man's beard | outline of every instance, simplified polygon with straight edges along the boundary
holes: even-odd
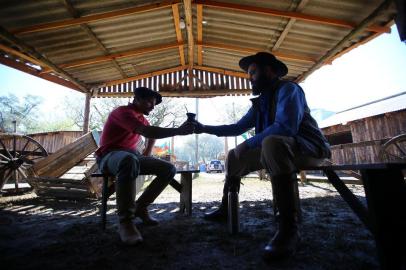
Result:
[[[265,76],[261,76],[255,81],[251,81],[252,89],[253,96],[254,95],[259,95],[268,88],[269,88],[270,84],[270,80],[268,80]]]

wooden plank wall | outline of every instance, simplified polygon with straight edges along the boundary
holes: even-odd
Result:
[[[38,141],[47,151],[49,155],[55,152],[64,146],[69,144],[76,140],[78,138],[83,135],[83,131],[58,131],[56,132],[52,132],[32,134],[31,134],[26,135]]]
[[[387,113],[350,122],[345,125],[339,125],[323,128],[324,134],[329,135],[346,131],[351,130],[354,143],[338,145],[332,146],[332,162],[336,164],[346,164],[365,163],[382,162],[379,158],[379,152],[382,144],[391,138],[400,134],[406,134],[406,110],[402,110],[400,111]]]
[[[366,118],[359,121],[350,122],[351,130],[354,142],[360,142],[365,141],[376,140],[384,138],[390,138],[396,136],[400,134],[406,133],[406,110],[388,113]]]
[[[187,76],[188,69],[178,71],[141,79],[116,85],[103,87],[99,89],[99,93],[131,93],[135,87],[148,87],[157,91],[168,91],[173,90],[189,91],[189,76]],[[212,72],[200,70],[193,70],[194,79],[192,79],[193,89],[197,90],[202,89],[233,89],[237,90],[252,89],[248,79]]]

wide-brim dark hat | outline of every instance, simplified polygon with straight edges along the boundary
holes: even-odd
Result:
[[[286,65],[275,57],[273,54],[266,52],[258,52],[257,54],[248,56],[243,58],[239,61],[239,65],[246,73],[248,70],[248,68],[250,64],[255,63],[261,65],[269,65],[272,69],[279,77],[283,77],[284,76],[288,73],[288,69]]]
[[[146,87],[139,87],[134,89],[134,96],[142,99],[144,98],[155,97],[156,101],[155,105],[157,105],[161,103],[162,101],[162,97],[158,92]]]

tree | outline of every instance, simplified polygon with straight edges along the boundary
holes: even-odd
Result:
[[[157,126],[170,127],[179,125],[182,120],[182,113],[180,105],[170,98],[163,98],[162,103],[156,106],[149,116],[147,118],[151,125]],[[129,99],[113,98],[106,99],[92,99],[89,120],[90,129],[102,130],[103,126],[106,121],[109,114],[113,109],[131,102]],[[83,127],[84,117],[84,104],[85,100],[84,97],[77,99],[68,99],[64,106],[67,116],[74,121],[75,126],[81,129]]]
[[[205,163],[210,160],[214,159],[218,159],[219,155],[223,153],[223,147],[224,149],[223,141],[221,138],[207,134],[203,134],[199,136],[199,160]],[[177,159],[181,160],[190,161],[194,160],[195,142],[194,137],[188,136],[185,141],[183,145],[179,147],[176,147],[175,152]]]
[[[12,94],[7,95],[9,96],[0,96],[0,129],[6,132],[14,132],[14,125],[13,121],[16,121],[16,128],[18,132],[24,133],[28,133],[37,131],[40,127],[37,122],[39,111],[39,106],[43,101],[41,97],[32,95],[27,95],[20,100],[18,97]]]
[[[151,125],[155,126],[168,127],[174,127],[179,125],[186,120],[185,115],[183,111],[183,107],[178,103],[176,103],[174,98],[166,98],[164,97],[161,104],[157,105],[151,113],[147,118]]]
[[[237,104],[233,102],[231,105],[229,104],[225,106],[225,118],[226,124],[228,124],[235,123],[245,115],[248,111],[250,107],[249,105],[245,105]],[[249,134],[244,136],[248,137],[253,136],[254,134],[254,129],[252,129],[247,132]],[[237,137],[235,137],[235,145],[237,145]]]

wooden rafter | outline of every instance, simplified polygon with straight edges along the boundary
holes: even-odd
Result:
[[[105,55],[111,54],[110,53],[96,36],[90,28],[90,27],[85,24],[81,24],[80,26],[83,30],[90,38],[99,48]],[[69,0],[63,0],[63,2],[66,8],[71,15],[71,16],[75,18],[79,18],[81,16],[80,15],[75,9],[72,5]],[[115,67],[119,72],[123,78],[126,78],[127,76],[118,64],[116,60],[112,59],[111,61]]]
[[[10,33],[7,30],[0,26],[0,37],[6,40],[10,43],[19,48],[23,52],[28,54],[52,69],[61,76],[68,80],[77,86],[78,90],[84,92],[84,93],[89,92],[87,85],[78,81],[73,77],[69,74],[57,66],[44,56],[38,52],[32,47],[26,44],[21,40]]]
[[[202,42],[203,30],[202,32],[203,20],[203,5],[199,4],[197,6],[197,42],[200,43]],[[202,45],[198,45],[197,47],[198,65],[203,65],[202,49]]]
[[[173,43],[169,44],[161,45],[137,49],[124,52],[111,54],[83,60],[62,64],[59,65],[60,68],[70,68],[88,65],[93,64],[110,61],[116,59],[123,58],[140,55],[148,53],[171,49],[172,49],[184,44]],[[49,70],[44,70],[44,72],[49,72]]]
[[[365,30],[371,22],[385,10],[389,7],[392,1],[390,0],[386,0],[378,7],[365,19],[359,24],[357,28],[354,29],[348,34],[335,46],[327,53],[319,59],[319,61],[308,70],[296,79],[297,82],[301,82],[303,80],[313,72],[319,68],[326,63],[331,61],[331,60],[336,54],[340,52],[347,42],[351,40],[351,39]]]
[[[175,67],[161,70],[153,72],[142,74],[124,79],[109,81],[102,85],[104,86],[98,86],[101,87],[110,86],[120,84],[129,82],[141,79],[147,78],[164,74],[178,71],[183,70],[188,68],[188,66],[187,65],[183,65],[181,66]]]
[[[167,1],[161,1],[163,2],[153,4],[130,8],[114,11],[77,18],[42,24],[25,27],[17,29],[12,29],[10,32],[14,34],[22,34],[38,32],[62,28],[84,24],[90,23],[92,22],[110,19],[121,17],[143,12],[164,8],[180,2],[180,0],[175,0]]]
[[[372,40],[381,35],[383,34],[381,33],[375,33],[375,34],[368,36],[370,37],[365,38],[359,42],[356,43],[341,51],[332,57],[331,58],[330,57],[328,62],[332,62],[336,59],[340,57],[345,54],[361,45],[362,45]],[[391,22],[389,22],[387,26],[389,27],[393,24],[392,20]]]
[[[236,10],[246,12],[250,12],[275,16],[287,18],[293,18],[299,20],[328,25],[332,25],[340,27],[353,29],[357,27],[357,23],[350,22],[343,20],[323,17],[311,15],[307,15],[299,12],[283,11],[267,8],[257,7],[245,5],[229,3],[213,1],[211,0],[195,0],[194,3],[199,4],[206,6],[225,9],[232,10]],[[388,27],[384,27],[375,25],[365,28],[366,31],[385,33],[390,33],[391,29]]]
[[[243,78],[249,78],[248,74],[241,72],[234,71],[218,68],[211,67],[205,66],[194,66],[194,68],[198,70],[202,70],[217,73],[232,76]]]
[[[284,29],[281,33],[274,45],[272,49],[272,51],[274,51],[278,50],[278,49],[286,37],[291,28],[294,24],[296,21],[296,19],[294,18],[290,18]],[[308,2],[310,0],[301,0],[295,9],[296,12],[300,12],[305,6]]]
[[[203,43],[198,43],[198,45],[202,45],[203,47],[219,49],[223,49],[233,51],[244,53],[254,53],[258,52],[258,49],[243,47],[236,46],[225,44],[220,43],[216,43],[202,42]],[[291,54],[279,52],[277,51],[272,51],[273,54],[277,57],[286,60],[296,61],[314,63],[318,60],[313,58],[309,57]]]
[[[42,74],[37,70],[35,68],[31,67],[24,63],[15,61],[14,59],[7,58],[3,56],[0,55],[0,63],[2,64],[18,70],[32,75],[58,84],[72,89],[74,90],[81,91],[81,90],[77,85],[58,76],[57,76],[50,74]]]
[[[183,45],[179,45],[179,51],[180,63],[182,66],[185,65],[184,49],[182,33],[181,34],[180,24],[179,7],[178,9],[179,4],[176,4],[172,5],[172,11],[174,20],[175,32],[176,32],[177,42]]]
[[[9,47],[2,44],[0,44],[0,50],[1,50],[7,53],[18,57],[27,61],[31,63],[39,66],[42,68],[46,67],[47,66],[43,63],[34,58],[27,55],[19,51]]]
[[[192,9],[191,0],[183,0],[185,15],[187,33],[188,41],[188,65],[189,85],[189,90],[193,90],[193,83],[191,83],[193,79],[192,72],[193,67],[194,63],[194,45],[193,28],[192,13]]]

